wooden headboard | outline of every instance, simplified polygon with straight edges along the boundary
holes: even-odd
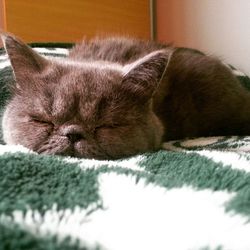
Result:
[[[5,20],[2,14],[2,27],[5,21],[5,29],[19,36],[28,42],[37,41],[58,41],[69,42],[81,40],[84,36],[91,37],[96,35],[113,34],[118,34],[129,35],[144,38],[150,38],[150,5],[148,0],[62,0],[45,0],[41,1],[27,0],[0,0],[2,12],[5,12]]]

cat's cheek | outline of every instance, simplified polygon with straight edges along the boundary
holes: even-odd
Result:
[[[43,143],[47,139],[49,135],[48,130],[49,132],[48,128],[39,126],[32,125],[24,119],[22,121],[21,119],[15,120],[11,117],[6,116],[3,120],[3,130],[4,140],[7,144],[22,145],[32,150],[36,150],[39,144]]]
[[[105,129],[101,130],[98,134],[97,138],[97,142],[99,146],[103,151],[107,155],[111,158],[117,158],[129,156],[146,151],[148,146],[147,145],[147,141],[145,140],[143,131],[140,131],[142,130],[131,127],[126,127],[128,128]]]
[[[11,120],[11,112],[9,107],[8,106],[4,112],[2,120],[2,126],[3,136],[3,140],[4,140],[6,144],[15,144],[15,142],[12,131]]]
[[[29,148],[33,150],[36,150],[37,148],[38,147],[48,139],[48,133],[46,129],[46,128],[37,127],[33,126],[30,126],[26,124],[20,124],[20,129],[16,135],[16,139],[18,142],[18,144],[22,144],[24,146]]]

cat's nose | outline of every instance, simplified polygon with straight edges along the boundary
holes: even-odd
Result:
[[[73,125],[68,125],[70,126],[65,126],[60,129],[60,131],[62,135],[67,137],[71,143],[74,143],[81,140],[85,139],[84,134],[81,128],[81,127]]]
[[[85,138],[81,135],[83,134],[77,133],[69,133],[67,134],[66,135],[66,136],[72,144],[73,143],[74,143],[83,139]]]

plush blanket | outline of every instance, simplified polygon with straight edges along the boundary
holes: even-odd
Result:
[[[164,149],[158,152],[115,161],[102,161],[66,157],[38,155],[21,146],[0,145],[0,249],[16,250],[21,249],[52,250],[70,249],[142,250],[199,250],[223,250],[245,250],[250,249],[250,156],[250,137],[226,137],[199,138],[195,139],[164,143]],[[0,53],[0,105],[2,108],[10,96],[6,84],[13,80],[12,72],[7,57],[2,49]],[[40,53],[50,56],[63,56],[67,54],[69,45],[33,44]],[[250,79],[237,70],[232,69],[246,87],[250,87]]]

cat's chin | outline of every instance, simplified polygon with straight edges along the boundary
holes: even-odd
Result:
[[[94,150],[90,148],[87,149],[89,150],[83,150],[83,148],[82,144],[78,143],[77,143],[74,145],[68,144],[68,146],[60,147],[60,149],[54,150],[57,148],[52,148],[44,151],[38,150],[36,151],[40,154],[47,155],[57,155],[67,157],[72,157],[86,159],[106,160],[114,160],[122,158],[130,157],[132,155],[111,155],[107,153],[96,150]]]
[[[113,157],[109,155],[105,154],[98,154],[92,153],[94,154],[88,154],[84,153],[84,154],[75,150],[70,149],[62,152],[51,153],[53,154],[51,155],[58,155],[66,157],[72,157],[86,159],[106,160],[114,160],[118,158],[114,157]],[[49,153],[42,153],[45,154],[51,154]]]
[[[98,147],[97,145],[89,145],[85,143],[80,141],[80,142],[75,143],[73,147],[73,151],[71,156],[79,158],[84,158],[102,160],[108,160],[115,159],[113,156],[109,155]]]

